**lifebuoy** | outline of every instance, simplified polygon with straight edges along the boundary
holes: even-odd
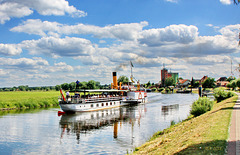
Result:
[[[142,99],[142,95],[141,92],[139,92],[138,99]]]

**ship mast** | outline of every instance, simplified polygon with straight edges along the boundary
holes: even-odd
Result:
[[[132,62],[130,61],[131,70],[131,74],[130,78],[132,83],[134,83],[136,82],[132,79],[134,78],[133,75],[132,71],[132,67],[134,67]]]

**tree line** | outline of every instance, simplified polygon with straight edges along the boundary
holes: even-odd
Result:
[[[30,87],[27,85],[16,86],[12,87],[8,87],[0,88],[0,91],[49,91],[54,90],[58,91],[62,88],[64,90],[72,90],[76,89],[76,82],[72,82],[70,83],[64,83],[59,85],[53,86],[46,86],[34,87]],[[85,81],[79,82],[79,89],[107,89],[111,87],[111,85],[101,85],[100,82],[92,80],[91,80],[87,82]]]
[[[85,81],[79,82],[79,84],[77,85],[79,85],[78,89],[106,89],[110,88],[110,85],[101,85],[100,82],[92,80],[91,80],[87,82]],[[64,90],[74,90],[76,89],[77,83],[76,82],[72,82],[70,83],[64,83],[60,85],[56,85],[55,88],[57,91],[61,89],[62,88]]]
[[[55,90],[55,86],[46,86],[34,87],[30,87],[27,85],[22,85],[20,86],[8,87],[0,88],[0,91],[46,91]]]

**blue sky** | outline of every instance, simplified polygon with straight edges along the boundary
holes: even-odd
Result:
[[[112,72],[117,71],[119,76],[121,75],[130,76],[130,60],[134,65],[133,72],[136,79],[143,83],[150,81],[156,83],[160,81],[160,74],[163,64],[173,72],[178,72],[180,77],[191,79],[193,77],[197,80],[206,75],[217,79],[222,76],[231,77],[231,60],[233,63],[233,75],[239,78],[239,74],[236,70],[240,62],[238,42],[240,6],[233,4],[231,0],[203,0],[199,1],[179,0],[82,0],[0,0],[0,87],[18,86],[20,85],[39,86],[54,85],[76,81],[86,81],[93,80],[101,82],[101,84],[108,84],[112,82]]]

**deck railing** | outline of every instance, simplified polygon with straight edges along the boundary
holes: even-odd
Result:
[[[97,97],[95,99],[95,97],[86,99],[77,97],[72,97],[66,98],[66,102],[69,103],[93,103],[104,102],[108,102],[121,100],[126,97],[124,96],[117,96],[115,97],[101,97],[103,98]],[[63,101],[62,97],[59,97],[59,101]]]

